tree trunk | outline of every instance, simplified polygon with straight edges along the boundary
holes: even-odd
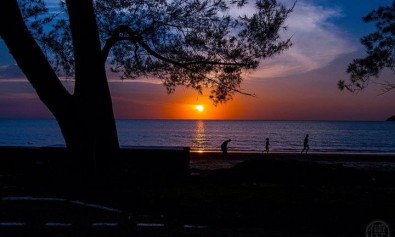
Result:
[[[84,130],[85,133],[73,140],[78,149],[82,149],[84,154],[91,158],[95,166],[100,169],[109,167],[117,163],[119,146],[114,116],[113,113],[111,97],[106,76],[105,65],[102,60],[101,53],[101,47],[94,9],[92,0],[66,0],[68,10],[74,50],[76,75],[75,76],[75,108],[76,110],[74,120],[77,126]],[[87,144],[81,147],[80,143]]]
[[[22,70],[42,101],[54,115],[60,127],[67,146],[72,155],[76,169],[95,168],[101,170],[112,167],[117,163],[119,147],[110,93],[108,86],[104,65],[101,61],[100,44],[92,2],[88,0],[81,1],[77,0],[68,1],[69,12],[75,50],[76,74],[75,92],[72,96],[65,89],[27,28],[22,18],[17,0],[0,0],[0,34],[17,63]]]

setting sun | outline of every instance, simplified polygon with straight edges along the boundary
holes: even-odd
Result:
[[[204,110],[204,106],[202,105],[196,105],[196,110],[199,112],[203,112]]]

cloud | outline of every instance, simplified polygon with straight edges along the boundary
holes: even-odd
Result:
[[[302,1],[298,1],[293,11],[287,20],[285,24],[288,28],[288,32],[282,36],[285,38],[292,37],[293,46],[288,50],[277,56],[262,62],[261,66],[258,70],[251,74],[250,78],[259,78],[280,77],[307,72],[324,67],[337,58],[349,53],[356,51],[357,47],[351,43],[346,34],[343,30],[329,21],[333,18],[341,16],[341,10],[333,8],[326,8]]]
[[[33,94],[35,93],[27,92],[15,92],[11,93],[8,93],[0,94],[0,98],[3,99],[11,100],[24,99],[30,100],[35,99],[37,99],[37,95]]]
[[[302,73],[325,67],[334,60],[346,54],[356,51],[357,47],[351,43],[346,34],[341,28],[333,24],[330,20],[337,17],[341,17],[342,13],[340,9],[320,6],[313,1],[299,0],[286,22],[288,30],[284,38],[292,37],[293,46],[288,50],[279,55],[267,60],[263,61],[259,69],[249,75],[248,78],[258,78],[281,77]],[[8,65],[0,66],[0,79],[21,78],[25,77],[16,65]],[[244,8],[233,9],[230,14],[234,16],[238,15],[249,14],[254,11],[254,7],[252,3]],[[160,84],[161,80],[155,80],[142,78],[138,80],[127,80],[123,82],[142,82]],[[59,0],[46,0],[52,10],[58,8]],[[109,73],[109,80],[112,82],[121,82],[116,75]],[[289,7],[293,5],[293,1],[279,0]]]
[[[7,64],[5,65],[0,65],[0,79],[11,79],[20,78],[24,78],[24,75],[20,68],[15,64]]]

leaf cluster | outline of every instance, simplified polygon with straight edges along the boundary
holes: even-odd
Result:
[[[362,19],[367,23],[374,22],[376,26],[377,31],[362,37],[361,42],[364,46],[366,50],[367,56],[363,58],[354,59],[352,63],[350,63],[347,69],[347,72],[350,76],[350,81],[347,85],[344,81],[339,81],[338,85],[340,89],[347,89],[353,92],[363,90],[369,83],[372,78],[378,78],[381,72],[386,69],[391,70],[395,75],[395,0],[391,6],[380,7],[367,15]],[[387,81],[383,83],[378,83],[383,86],[383,91],[384,93],[395,88],[395,81]]]
[[[111,70],[119,74],[122,79],[133,79],[141,77],[156,77],[161,79],[170,94],[175,91],[175,87],[180,85],[193,88],[202,93],[204,89],[209,88],[214,103],[221,103],[231,99],[235,92],[247,94],[240,89],[243,73],[257,68],[260,61],[280,53],[290,47],[291,43],[289,39],[282,40],[278,34],[285,29],[284,22],[292,10],[286,8],[274,0],[257,0],[253,3],[246,0],[95,0],[94,4],[100,40],[102,44],[103,64]],[[23,14],[31,30],[59,74],[73,77],[75,64],[67,8],[63,2],[59,2],[59,6],[56,11],[49,10],[43,0],[19,0]],[[233,14],[235,8],[241,10],[255,3],[255,12],[248,12],[241,16]]]

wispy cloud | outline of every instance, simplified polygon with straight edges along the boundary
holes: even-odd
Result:
[[[28,82],[28,81],[18,65],[14,64],[8,64],[4,65],[0,65],[0,83],[4,82],[8,83],[13,82]],[[108,69],[107,71],[109,84],[110,83],[143,83],[158,84],[162,84],[162,81],[156,78],[152,77],[144,77],[136,79],[126,79],[122,80],[119,75],[113,73]],[[72,84],[74,84],[74,80],[71,78],[60,77],[60,80],[65,83]]]
[[[1,99],[13,100],[20,99],[26,99],[30,100],[33,99],[37,99],[37,95],[33,94],[35,93],[25,92],[16,92],[12,93],[1,93],[0,96]]]
[[[351,43],[346,34],[340,27],[333,24],[330,20],[336,17],[341,17],[342,14],[341,9],[320,6],[312,1],[299,0],[286,22],[288,29],[287,33],[283,36],[284,38],[292,36],[293,46],[282,54],[268,60],[262,62],[260,68],[256,71],[249,75],[249,78],[258,78],[281,77],[307,72],[327,66],[329,63],[345,54],[355,51],[357,47]],[[17,65],[0,65],[0,79],[7,79],[24,78],[23,74],[20,70]],[[136,80],[120,80],[118,76],[109,73],[109,82],[140,82],[160,84],[161,80],[155,80],[143,78]],[[254,11],[252,4],[245,8],[235,10],[229,14],[238,15],[249,14]],[[58,8],[59,0],[46,0],[52,10]],[[293,2],[286,0],[279,0],[287,6],[292,6]]]
[[[24,75],[19,67],[15,64],[7,64],[5,65],[0,65],[0,79],[8,79],[23,78],[24,76]]]
[[[341,10],[334,8],[326,8],[302,1],[298,1],[293,11],[287,20],[288,31],[283,37],[292,37],[293,46],[287,51],[280,55],[265,61],[261,63],[261,67],[249,77],[251,78],[259,78],[280,77],[307,72],[324,67],[337,58],[349,53],[356,51],[357,47],[351,43],[346,34],[341,28],[330,22],[331,18],[341,17]]]

